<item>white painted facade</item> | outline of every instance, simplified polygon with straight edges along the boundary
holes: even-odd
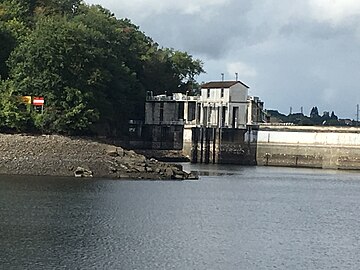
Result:
[[[263,102],[257,97],[252,97],[248,96],[248,89],[250,88],[240,81],[220,81],[215,82],[210,82],[202,85],[201,92],[199,96],[190,96],[180,93],[173,93],[172,96],[161,95],[155,96],[148,96],[146,105],[145,124],[170,124],[175,123],[184,125],[190,127],[244,128],[248,125],[258,124],[263,122]],[[183,113],[179,112],[183,109]]]
[[[207,127],[217,127],[240,128],[246,127],[247,122],[247,111],[248,87],[244,84],[238,81],[233,81],[231,82],[228,81],[224,82],[212,82],[202,85],[201,94],[199,100],[201,110],[200,113],[200,125]]]
[[[257,143],[275,143],[280,144],[303,145],[326,146],[344,146],[355,146],[360,147],[360,137],[359,133],[344,133],[322,132],[303,132],[299,131],[295,132],[283,131],[266,131],[262,130],[258,132]]]

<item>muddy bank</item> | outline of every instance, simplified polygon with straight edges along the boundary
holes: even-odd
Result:
[[[157,160],[153,158],[148,158],[133,151],[124,150],[123,148],[112,145],[99,142],[90,139],[67,137],[56,135],[41,135],[37,136],[27,135],[18,135],[0,134],[0,174],[47,175],[51,176],[96,177],[118,179],[150,179],[159,180],[176,179],[180,180],[192,178],[194,177],[183,171],[181,165],[168,164]]]

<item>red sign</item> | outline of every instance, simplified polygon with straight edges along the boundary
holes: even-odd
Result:
[[[33,105],[36,106],[43,106],[44,104],[44,98],[42,97],[33,97]]]

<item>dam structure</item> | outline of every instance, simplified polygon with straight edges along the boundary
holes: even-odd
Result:
[[[143,124],[131,123],[129,130],[130,146],[135,149],[149,149],[157,151],[177,151],[194,163],[233,164],[271,166],[304,167],[315,168],[360,170],[360,127],[300,126],[283,123],[270,125],[264,107],[264,102],[258,97],[249,95],[249,87],[241,81],[235,81],[214,81],[203,84],[200,91],[195,95],[190,95],[189,92],[166,94],[154,96],[152,92],[148,92],[145,107],[145,120]]]
[[[190,157],[192,163],[201,163],[237,164],[246,165],[296,167],[321,168],[328,169],[341,169],[360,170],[360,128],[352,127],[298,126],[261,125],[257,126],[249,126],[245,129],[198,128],[184,129],[184,145],[183,149],[184,153]]]
[[[284,166],[299,167],[305,167],[331,169],[360,169],[360,128],[354,127],[330,127],[286,126],[263,126],[258,129],[256,141],[256,160],[258,165]]]

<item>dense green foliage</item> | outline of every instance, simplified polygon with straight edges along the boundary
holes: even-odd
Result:
[[[1,98],[0,109],[0,129],[4,130],[70,134],[89,134],[120,135],[127,127],[128,119],[142,119],[146,91],[153,91],[154,94],[177,91],[188,91],[194,83],[194,77],[204,71],[200,60],[193,59],[189,54],[171,49],[161,48],[127,19],[118,19],[107,10],[99,6],[89,6],[79,0],[0,0],[0,94]],[[33,106],[20,103],[20,96],[44,96],[45,104],[43,113]]]

